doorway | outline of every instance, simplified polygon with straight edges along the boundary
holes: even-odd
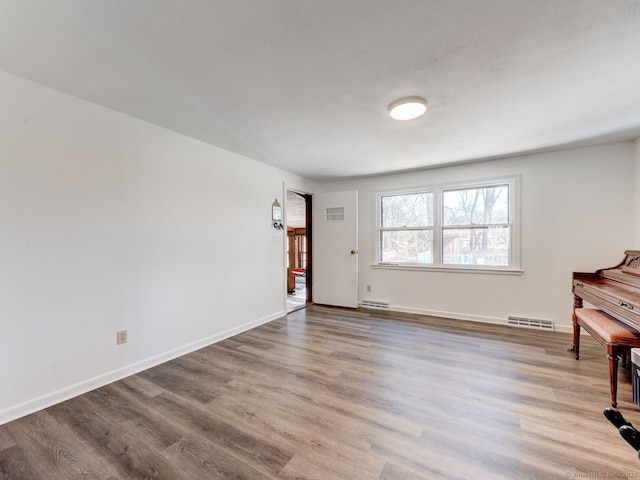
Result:
[[[311,240],[311,207],[312,195],[291,191],[287,191],[285,217],[287,250],[287,313],[306,307],[312,301]]]

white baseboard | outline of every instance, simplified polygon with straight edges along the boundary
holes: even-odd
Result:
[[[178,357],[208,346],[284,316],[286,312],[282,311],[219,333],[146,359],[100,375],[22,403],[10,407],[0,411],[0,425],[4,424],[88,392]]]
[[[446,318],[471,321],[476,322],[503,325],[507,326],[507,318],[494,317],[475,315],[444,311],[433,310],[399,306],[395,305],[390,305],[390,310],[393,311]],[[558,325],[554,325],[554,331],[569,333],[573,332],[573,326]]]

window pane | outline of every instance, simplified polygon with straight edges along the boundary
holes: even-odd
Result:
[[[509,188],[507,184],[487,187],[447,190],[443,192],[443,225],[461,225],[509,223]]]
[[[433,263],[433,234],[432,230],[403,230],[399,231],[385,231],[381,232],[381,262],[398,263]]]
[[[419,193],[387,196],[383,196],[381,200],[381,209],[382,213],[381,224],[382,228],[433,226],[433,194],[429,192]]]
[[[443,229],[443,264],[509,266],[509,252],[510,228],[506,227],[498,228]]]

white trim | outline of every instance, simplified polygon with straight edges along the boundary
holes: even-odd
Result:
[[[313,261],[313,251],[309,250],[309,242],[313,249],[313,239],[309,237],[309,228],[313,233],[313,215],[307,218],[308,202],[311,201],[311,206],[313,209],[313,200],[314,194],[308,191],[295,188],[288,188],[286,182],[283,182],[283,203],[285,206],[283,226],[284,224],[283,235],[282,255],[283,275],[283,310],[288,313],[289,311],[287,303],[288,295],[288,289],[287,266],[288,258],[287,251],[288,247],[287,224],[286,219],[288,204],[287,196],[289,191],[293,192],[305,197],[305,217],[306,217],[305,226],[307,230],[306,260],[307,264],[307,269],[309,269],[309,260]],[[309,287],[308,283],[309,279],[307,279],[307,300],[309,297]],[[313,283],[310,288],[313,289]],[[313,282],[312,276],[310,281]]]
[[[450,265],[415,264],[379,263],[370,265],[372,269],[391,270],[420,271],[433,271],[453,273],[470,273],[491,274],[514,275],[524,275],[524,270],[507,267],[493,267],[464,265],[460,266]]]
[[[282,184],[283,210],[283,219],[282,224],[284,228],[282,230],[281,260],[282,264],[282,289],[283,295],[282,300],[283,304],[282,307],[285,312],[288,310],[287,301],[288,293],[287,264],[288,260],[287,255],[288,242],[287,233],[287,218],[289,205],[288,204],[287,195],[289,190],[285,180]],[[292,188],[291,191],[295,191]]]
[[[518,274],[522,274],[521,265],[521,238],[520,234],[521,224],[521,174],[515,174],[474,180],[463,181],[409,188],[380,190],[373,192],[373,231],[372,268],[384,268],[439,271],[474,272]],[[444,191],[457,189],[481,187],[508,184],[509,188],[510,260],[510,265],[505,267],[490,265],[454,265],[442,263],[441,239],[443,230],[442,219],[442,196]],[[433,225],[422,229],[432,229],[433,235],[432,256],[435,263],[427,264],[412,264],[380,262],[381,234],[381,198],[385,196],[410,194],[413,193],[433,193]]]
[[[97,376],[87,380],[53,392],[48,393],[42,396],[5,409],[0,412],[0,425],[4,424],[83,394],[171,360],[216,343],[282,317],[287,314],[284,310],[259,319],[180,347],[176,348],[155,356]]]
[[[398,312],[414,314],[451,319],[458,320],[470,321],[474,322],[492,324],[508,326],[508,318],[483,316],[453,312],[441,311],[400,306],[390,305],[388,310]],[[564,325],[555,325],[555,332],[573,333],[573,327]],[[549,333],[554,333],[550,331]]]
[[[481,316],[477,315],[465,314],[460,313],[408,307],[390,305],[390,310],[399,312],[417,314],[421,315],[446,318],[451,319],[464,320],[482,323],[505,325],[506,327],[507,323],[507,318]]]

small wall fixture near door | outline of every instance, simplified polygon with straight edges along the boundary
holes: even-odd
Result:
[[[282,212],[282,208],[277,199],[276,198],[272,205],[272,217],[273,227],[276,229],[285,229],[282,223],[283,219]]]

